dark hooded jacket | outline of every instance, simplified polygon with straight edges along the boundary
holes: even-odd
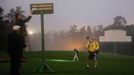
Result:
[[[30,15],[28,18],[24,19],[17,19],[15,23],[15,25],[16,25],[20,26],[20,29],[19,30],[21,35],[23,36],[27,36],[27,32],[25,23],[29,21],[32,17]]]
[[[8,35],[8,51],[19,50],[21,50],[26,47],[24,38],[18,33],[15,31],[11,33]]]

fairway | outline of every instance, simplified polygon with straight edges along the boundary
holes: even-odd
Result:
[[[55,71],[54,73],[49,71],[49,70],[45,73],[40,73],[35,71],[39,68],[38,67],[42,64],[42,56],[41,52],[25,52],[24,54],[28,59],[26,63],[23,63],[22,71],[22,75],[134,75],[134,57],[122,55],[115,55],[108,53],[102,53],[102,51],[99,55],[99,59],[98,57],[99,64],[97,69],[86,69],[86,67],[85,67],[88,54],[87,52],[80,52],[79,58],[80,60],[79,62],[75,61],[76,62],[72,62],[73,56],[74,53],[71,51],[47,51],[46,53],[45,51],[45,56],[47,64]],[[0,75],[7,75],[9,74],[9,70],[10,66],[9,63],[0,63]],[[0,55],[1,53],[0,57],[7,57],[7,54],[5,52],[1,52]]]

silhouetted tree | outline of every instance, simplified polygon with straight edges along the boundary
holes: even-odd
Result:
[[[127,23],[125,18],[121,16],[117,16],[114,18],[114,21],[113,25],[118,26],[125,26],[126,24]]]
[[[22,11],[21,7],[17,6],[16,9],[12,8],[13,9],[10,9],[9,13],[6,15],[4,16],[8,17],[11,22],[14,22],[15,20],[15,14],[17,14],[17,13],[23,16],[23,18],[27,18],[22,14],[26,12]]]
[[[81,37],[81,39],[87,37],[88,36],[87,32],[85,28],[87,27],[84,26],[80,28],[79,29],[79,37]]]
[[[7,36],[8,32],[7,34],[7,28],[6,21],[3,20],[3,13],[4,9],[3,11],[2,7],[0,7],[0,50],[5,50],[7,46]]]
[[[71,26],[70,25],[70,30],[68,31],[68,35],[71,37],[77,37],[78,31],[77,26],[75,25]]]
[[[4,9],[3,11],[2,7],[0,7],[0,21],[2,21],[3,17],[3,13]]]
[[[87,28],[87,32],[88,36],[90,36],[94,33],[92,33],[92,29],[88,24]]]
[[[102,36],[104,31],[104,29],[102,25],[97,25],[99,26],[94,26],[93,29],[93,34],[95,37],[95,38],[99,40],[99,36]]]

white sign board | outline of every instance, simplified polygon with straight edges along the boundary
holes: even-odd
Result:
[[[131,36],[127,36],[126,33],[126,31],[124,30],[108,30],[104,32],[104,36],[100,36],[99,39],[100,42],[131,42],[132,41],[132,37]]]

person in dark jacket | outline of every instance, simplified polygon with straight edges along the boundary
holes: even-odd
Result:
[[[13,32],[9,33],[8,36],[8,50],[7,48],[10,58],[10,75],[21,75],[20,71],[21,67],[21,56],[23,48],[26,47],[23,37],[20,35],[19,30],[20,26],[13,26]]]
[[[27,32],[25,23],[27,23],[32,17],[30,12],[30,15],[25,19],[23,19],[22,15],[18,13],[15,14],[15,20],[16,18],[15,22],[14,26],[15,25],[21,26],[20,27],[19,31],[21,35],[25,37],[26,35],[27,37]]]
[[[26,18],[24,19],[21,14],[17,13],[16,12],[15,17],[16,19],[14,25],[20,26],[19,31],[20,36],[21,35],[24,40],[24,41],[26,45],[26,36],[28,35],[27,32],[25,23],[26,23],[32,18],[31,14],[32,16],[31,12],[30,15]],[[21,55],[23,59],[24,58],[26,57],[23,57],[23,51]]]

